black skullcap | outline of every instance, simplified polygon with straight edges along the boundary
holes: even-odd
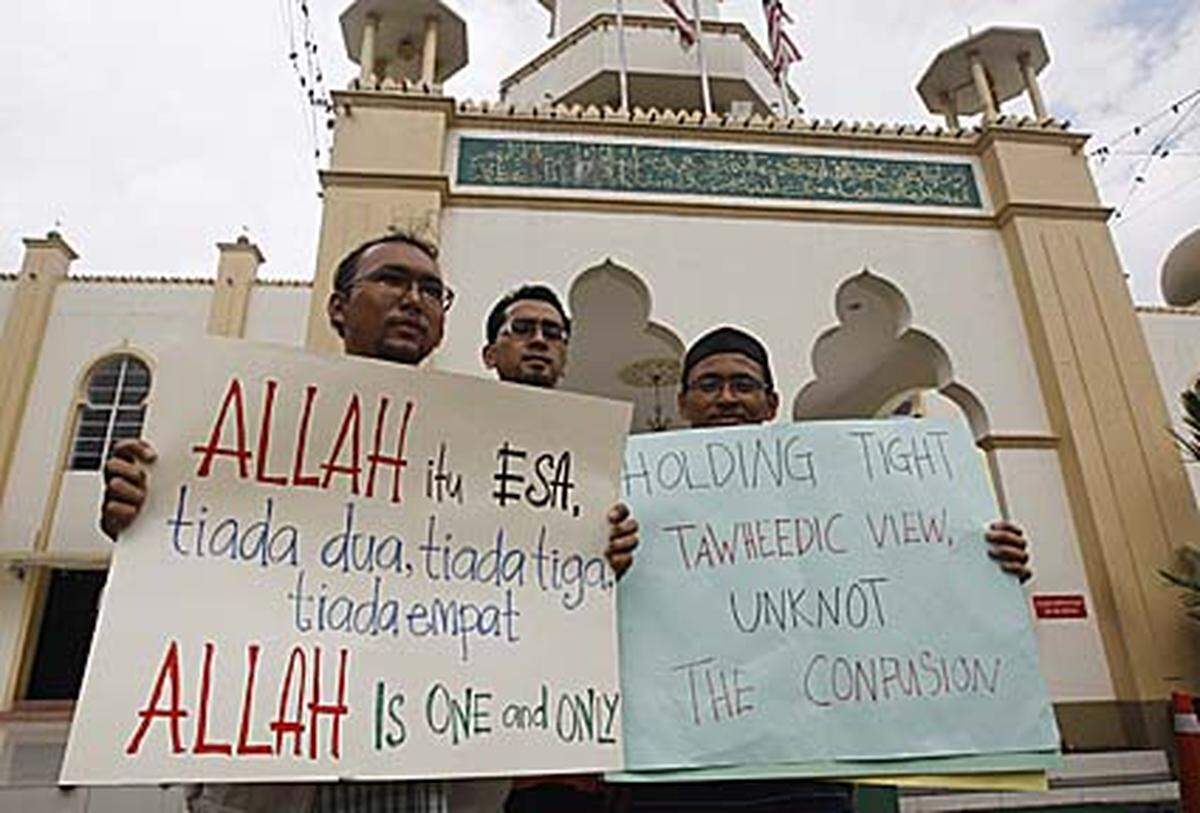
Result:
[[[759,364],[763,372],[764,379],[768,392],[774,390],[773,377],[767,350],[761,341],[746,331],[730,326],[722,326],[711,331],[693,343],[685,354],[682,372],[682,385],[685,390],[690,372],[699,362],[713,355],[724,353],[737,353]]]

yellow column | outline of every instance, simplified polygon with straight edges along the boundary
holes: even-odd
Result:
[[[258,248],[243,235],[232,243],[218,243],[219,257],[217,273],[206,329],[210,335],[233,337],[244,337],[246,317],[259,266],[266,260]]]
[[[1018,58],[1018,62],[1029,98],[1037,120],[1042,121],[1049,117],[1036,75],[1031,66],[1028,53],[1021,53]]]
[[[423,98],[377,94],[368,104],[351,94],[333,93],[338,112],[331,169],[321,174],[323,188],[322,219],[305,344],[310,351],[339,353],[341,342],[329,326],[326,309],[337,264],[349,251],[365,241],[393,231],[406,231],[436,244],[443,197],[449,186],[444,161],[448,120],[453,111],[453,102],[446,98],[433,103]],[[405,144],[405,150],[394,149],[397,142]],[[343,112],[347,105],[354,105],[350,114]]]
[[[1072,718],[1081,729],[1118,731],[1124,742],[1095,743],[1110,746],[1151,746],[1170,736],[1163,702],[1173,687],[1194,687],[1200,674],[1200,651],[1192,625],[1156,571],[1172,564],[1176,550],[1200,538],[1194,498],[1169,431],[1170,420],[1107,223],[1108,211],[1100,205],[1082,148],[1084,138],[1071,134],[1048,134],[1035,140],[994,131],[984,139],[982,156],[1053,433],[1063,439],[1058,454],[1116,695],[1116,703],[1097,704]],[[1084,735],[1070,732],[1063,716],[1068,741]]]
[[[994,123],[998,117],[998,109],[987,77],[985,68],[977,53],[971,53],[969,56],[971,72],[977,94],[983,108],[983,119],[985,124]]]
[[[954,96],[948,93],[941,94],[945,110],[944,114],[945,118],[946,126],[951,129],[958,129],[960,126]]]
[[[360,81],[366,87],[374,87],[374,69],[376,56],[376,42],[378,26],[378,18],[374,15],[367,15],[364,25],[362,42],[360,52],[360,64],[361,68]]]
[[[428,16],[425,21],[424,40],[422,56],[422,81],[431,85],[435,82],[439,27],[439,19],[435,16]]]
[[[34,378],[47,323],[51,315],[56,288],[66,277],[71,263],[78,255],[57,232],[50,231],[45,238],[28,238],[24,240],[25,252],[15,292],[11,300],[0,339],[0,498],[4,493],[6,484],[21,428],[30,387]]]

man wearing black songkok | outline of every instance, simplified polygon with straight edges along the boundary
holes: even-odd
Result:
[[[681,387],[677,400],[679,414],[693,429],[766,423],[776,418],[779,404],[768,353],[761,341],[746,331],[730,326],[721,326],[700,337],[686,352],[682,366]],[[732,810],[768,813],[799,810],[808,813],[848,813],[854,809],[851,786],[830,782],[774,780],[768,781],[674,783],[635,785],[630,792],[628,811],[685,810],[695,813],[712,813]],[[1005,571],[1024,581],[1029,575],[1027,545],[1022,529],[1010,522],[993,522],[986,532],[990,555]],[[611,528],[626,531],[622,543],[611,542],[608,557],[619,574],[632,564],[633,550],[637,543],[637,526],[627,507],[622,504],[613,509]]]

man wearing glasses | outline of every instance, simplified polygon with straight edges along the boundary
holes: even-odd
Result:
[[[526,284],[504,295],[492,308],[485,324],[485,344],[481,352],[485,366],[495,371],[499,380],[545,388],[556,388],[566,367],[571,321],[556,293],[544,284]],[[605,555],[619,578],[632,562],[633,551],[638,544],[637,525],[623,506],[615,506],[609,514],[609,542]]]
[[[492,308],[485,323],[485,344],[482,350],[483,363],[503,381],[543,388],[555,388],[563,375],[567,358],[571,322],[557,294],[545,284],[526,284],[504,295]],[[557,775],[550,777],[529,777],[516,779],[504,805],[505,813],[539,813],[543,811],[571,811],[575,813],[600,813],[608,809],[608,794],[596,775]],[[605,555],[618,577],[629,567],[637,540],[637,527],[626,511],[616,520],[616,509],[609,516],[609,541]]]
[[[433,352],[443,338],[445,315],[453,301],[453,293],[443,282],[434,247],[415,237],[397,233],[370,240],[347,254],[337,267],[327,309],[330,324],[342,339],[345,353],[417,366]],[[448,806],[446,787],[439,782],[410,782],[399,794],[394,783],[321,785],[289,784],[259,785],[203,785],[189,793],[189,809],[196,813],[263,813],[288,810],[348,813],[386,808],[397,813],[446,813]],[[145,501],[149,466],[157,456],[149,441],[133,439],[116,443],[104,468],[105,486],[99,527],[114,541],[133,522]]]
[[[414,237],[396,233],[369,241],[350,252],[338,265],[327,307],[330,324],[341,338],[346,354],[388,360],[407,365],[418,365],[442,342],[445,314],[453,302],[453,293],[442,281],[435,248]],[[145,439],[130,439],[116,443],[104,468],[105,486],[101,510],[100,529],[114,541],[135,519],[146,499],[147,467],[156,457],[153,447]]]
[[[364,243],[346,256],[338,266],[327,308],[330,324],[342,339],[345,353],[415,365],[419,364],[441,343],[445,316],[453,301],[453,293],[442,281],[435,248],[417,239],[397,233]]]
[[[565,368],[570,330],[570,321],[556,293],[546,285],[532,284],[523,286],[505,295],[493,307],[488,316],[485,329],[486,341],[482,354],[485,366],[495,371],[500,380],[553,389],[558,383]]]
[[[748,332],[725,325],[713,330],[696,341],[687,351],[683,360],[681,386],[677,399],[678,411],[692,429],[766,423],[775,418],[779,407],[779,396],[774,387],[773,376],[766,347]],[[1032,575],[1026,541],[1021,528],[1009,522],[998,521],[991,524],[985,535],[990,546],[989,554],[1005,572],[1025,581]],[[626,506],[618,504],[609,520],[618,523],[633,523]]]
[[[727,326],[715,329],[694,342],[684,357],[680,390],[677,402],[680,415],[693,429],[767,423],[776,417],[780,400],[775,388],[767,350],[757,338],[742,330]],[[853,808],[852,791],[848,785],[830,782],[777,780],[737,782],[704,782],[633,786],[625,809],[633,811],[684,809],[697,813],[737,810],[759,813],[798,810],[814,813],[849,813]],[[1023,581],[1029,577],[1027,545],[1022,529],[1008,522],[994,522],[986,532],[990,555],[1005,571]],[[636,525],[625,505],[618,505],[610,519]]]

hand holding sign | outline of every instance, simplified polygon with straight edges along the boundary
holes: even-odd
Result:
[[[637,436],[627,446],[622,493],[642,525],[643,547],[619,594],[627,770],[1052,750],[1058,741],[1040,674],[1021,594],[983,554],[982,529],[996,513],[975,449],[964,429],[948,423],[926,421],[836,422]],[[1018,572],[1026,565],[1021,534],[1000,526],[989,533],[997,551]]]
[[[289,350],[210,340],[164,352],[147,432],[160,448],[149,492],[137,457],[112,472],[105,512],[106,527],[115,532],[144,504],[118,544],[62,778],[70,783],[426,777],[607,769],[620,764],[612,574],[603,555],[607,508],[611,506],[628,406],[357,360],[320,358]]]

